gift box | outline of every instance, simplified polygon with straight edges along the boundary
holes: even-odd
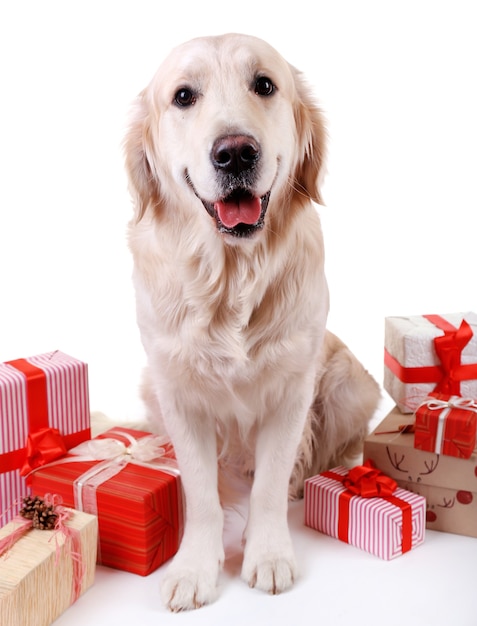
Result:
[[[99,526],[98,563],[144,576],[150,573],[175,554],[179,546],[183,528],[182,493],[179,473],[171,446],[164,439],[143,431],[132,430],[118,427],[110,430],[72,450],[66,457],[33,472],[30,477],[31,489],[36,493],[55,493],[61,496],[65,505],[97,514]]]
[[[430,529],[477,537],[477,457],[474,453],[467,459],[447,456],[421,450],[414,448],[414,415],[403,415],[396,406],[365,440],[364,445],[365,458],[371,459],[379,469],[396,480],[399,486],[424,496],[427,502],[426,519],[426,527]]]
[[[0,363],[0,511],[3,515],[1,521],[6,524],[15,514],[16,503],[27,490],[24,477],[33,465],[43,463],[66,452],[70,448],[91,437],[90,422],[87,364],[58,351],[27,358]],[[35,448],[34,458],[31,453],[33,444]]]
[[[305,480],[305,524],[319,531],[334,537],[386,560],[392,559],[420,545],[425,539],[425,501],[423,497],[400,488],[394,481],[367,464],[349,470],[341,466]]]
[[[385,350],[384,387],[403,413],[412,413],[430,393],[436,393],[473,398],[477,398],[477,315],[471,312],[442,315],[428,315],[404,317],[386,317],[385,322]]]
[[[424,401],[417,409],[415,415],[415,429],[414,448],[460,458],[468,459],[474,453],[476,445],[477,419],[477,401],[456,396],[445,396],[440,393]]]
[[[0,559],[0,624],[7,626],[22,626],[33,624],[37,626],[49,626],[58,617],[81,595],[93,584],[95,571],[97,539],[97,517],[81,512],[70,511],[70,519],[64,523],[68,531],[54,530],[30,530],[14,543]],[[19,525],[15,520],[0,529],[0,540],[10,536],[15,532]]]

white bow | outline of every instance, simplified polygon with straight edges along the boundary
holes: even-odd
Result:
[[[425,406],[431,410],[454,409],[452,408],[469,410],[477,412],[477,401],[471,398],[465,398],[457,396],[452,396],[448,401],[429,397],[421,404],[419,408]]]
[[[152,435],[146,436],[137,440],[127,433],[112,430],[112,434],[117,434],[122,437],[127,439],[131,445],[127,446],[122,442],[112,438],[94,439],[86,441],[71,449],[67,452],[82,458],[74,459],[84,461],[114,460],[119,463],[124,462],[132,462],[149,463],[154,460],[161,458],[162,462],[166,451],[164,447],[169,441],[166,436]]]

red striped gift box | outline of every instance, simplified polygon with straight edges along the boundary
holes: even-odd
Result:
[[[424,497],[397,487],[396,483],[376,470],[372,470],[375,476],[385,477],[385,489],[376,488],[383,493],[391,493],[387,488],[391,484],[392,496],[372,496],[377,490],[370,484],[374,481],[369,475],[369,466],[365,465],[349,470],[341,466],[305,480],[305,525],[350,544],[386,560],[390,560],[419,545],[424,541],[426,504]],[[355,487],[355,481],[348,478],[356,471],[365,477],[362,487]]]
[[[30,470],[28,460],[35,464],[40,464],[52,459],[52,454],[58,456],[70,448],[91,437],[87,365],[79,360],[57,351],[27,358],[0,363],[0,505],[1,525],[12,519],[18,508],[16,504],[27,491],[24,475]],[[35,459],[30,456],[29,451],[34,440],[38,443]],[[45,446],[50,451],[44,455],[42,450]]]
[[[98,515],[99,531],[98,563],[107,566],[145,576],[151,573],[176,553],[182,536],[183,522],[182,493],[179,474],[171,444],[165,444],[160,457],[146,461],[135,458],[134,447],[144,439],[152,439],[152,435],[146,432],[116,427],[91,440],[92,448],[99,450],[95,460],[86,460],[89,454],[74,450],[64,458],[36,470],[30,476],[31,491],[36,494],[52,493],[60,495],[64,505]],[[109,452],[101,453],[101,443],[95,447],[98,442],[118,443],[121,447],[119,456],[108,457]]]

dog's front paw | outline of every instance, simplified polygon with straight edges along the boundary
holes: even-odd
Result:
[[[161,583],[161,596],[164,603],[171,611],[176,612],[199,608],[214,601],[217,596],[217,582],[221,564],[221,559],[205,558],[201,561],[185,559],[179,553],[169,567]]]
[[[199,570],[194,571],[186,570],[175,570],[169,571],[163,580],[161,587],[161,595],[164,603],[171,611],[176,612],[200,608],[205,604],[211,603],[215,599],[217,594],[216,577],[207,572]]]
[[[244,559],[242,570],[242,578],[247,582],[250,587],[254,587],[273,594],[281,593],[292,586],[297,574],[297,568],[295,559],[291,547],[284,551],[279,550],[275,551],[258,551],[254,553],[254,549],[246,549]]]

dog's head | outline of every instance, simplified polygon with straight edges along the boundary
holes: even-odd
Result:
[[[172,207],[179,211],[191,206],[213,225],[229,242],[249,238],[262,229],[268,218],[267,210],[277,212],[285,204],[297,206],[310,199],[320,203],[319,179],[324,153],[324,130],[320,112],[312,100],[299,74],[269,45],[257,38],[241,35],[226,36],[195,39],[175,49],[161,66],[148,87],[138,97],[125,143],[126,165],[136,209],[136,217],[139,221],[149,207],[157,212]],[[294,203],[279,202],[284,196],[296,199]]]

